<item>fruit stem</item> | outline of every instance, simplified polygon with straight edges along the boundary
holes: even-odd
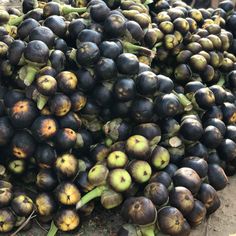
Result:
[[[31,85],[33,82],[35,78],[35,74],[36,75],[38,71],[37,68],[30,66],[26,66],[26,75],[24,79],[24,84],[27,86]]]
[[[69,58],[75,62],[77,63],[76,58],[76,49],[73,48],[69,53]]]
[[[70,13],[74,13],[75,12],[81,14],[86,12],[87,10],[87,8],[85,7],[77,8],[69,6],[63,6],[62,9],[62,15],[66,15]]]
[[[53,221],[51,223],[50,229],[47,234],[47,236],[55,236],[58,230],[58,229],[55,225]]]
[[[108,189],[108,187],[104,185],[100,185],[102,186],[99,186],[95,188],[83,196],[80,200],[76,205],[76,210],[80,209],[82,207],[95,198],[100,197],[103,193],[104,191]]]
[[[22,16],[11,16],[8,22],[8,25],[15,26],[19,25],[24,19],[25,15],[20,15]]]
[[[175,96],[177,96],[178,99],[180,103],[184,106],[184,110],[187,111],[193,110],[192,109],[193,107],[191,102],[184,94],[180,93],[178,93],[173,90],[174,91],[172,91]]]
[[[161,42],[159,42],[155,44],[153,48],[157,49],[158,48],[162,46],[164,44]]]
[[[42,110],[46,104],[48,100],[48,97],[45,96],[39,93],[37,97],[37,108],[40,110]]]
[[[221,78],[220,79],[217,83],[218,86],[222,87],[224,85],[225,81],[225,79],[223,77]]]
[[[109,147],[113,144],[113,142],[111,138],[106,138],[105,140],[105,144],[108,148]]]
[[[133,44],[129,42],[125,41],[121,41],[121,42],[123,46],[124,50],[130,53],[137,54],[150,57],[153,58],[155,57],[155,52],[149,49],[148,48]]]

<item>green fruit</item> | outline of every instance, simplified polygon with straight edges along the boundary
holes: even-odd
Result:
[[[124,152],[120,151],[115,151],[111,153],[110,153],[108,157],[107,158],[107,162],[108,168],[112,169],[117,168],[122,168],[126,165],[128,161],[128,157],[127,156]]]
[[[90,170],[88,174],[88,178],[89,182],[95,186],[98,186],[104,183],[105,183],[106,180],[108,175],[109,171],[106,166],[105,166],[101,164],[98,164],[96,165],[90,169]]]
[[[156,146],[154,150],[152,151],[151,158],[151,162],[154,167],[159,170],[161,170],[165,168],[169,163],[170,159],[170,155],[168,151],[168,150],[163,147],[159,146]]]
[[[143,159],[147,160],[149,158],[150,152],[150,148],[148,140],[144,137],[140,135],[134,135],[129,138],[126,143],[126,150],[128,155],[133,158],[138,159]]]
[[[117,169],[110,171],[108,179],[110,185],[115,191],[119,192],[123,192],[127,190],[131,186],[132,180],[130,174],[124,169]]]
[[[150,179],[152,172],[151,166],[150,166],[148,162],[140,160],[138,160],[130,163],[129,168],[129,172],[134,180],[138,183],[142,183],[146,182]]]

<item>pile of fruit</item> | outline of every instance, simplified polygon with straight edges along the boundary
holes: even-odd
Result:
[[[91,214],[99,204],[106,209],[117,208],[127,224],[121,226],[117,236],[155,236],[160,232],[172,236],[185,236],[190,234],[191,228],[198,225],[219,208],[221,203],[217,193],[227,185],[229,176],[236,174],[236,15],[232,1],[228,0],[221,1],[218,8],[194,8],[182,1],[166,0],[106,0],[72,1],[67,3],[24,0],[21,11],[11,7],[0,10],[0,195],[0,234],[15,235],[22,230],[27,230],[35,219],[42,225],[52,225],[47,235],[52,236],[58,231],[76,231],[85,217]]]

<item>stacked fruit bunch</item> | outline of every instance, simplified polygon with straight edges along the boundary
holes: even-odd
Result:
[[[217,9],[195,9],[180,1],[159,0],[155,2],[90,0],[73,6],[83,5],[79,8],[54,2],[23,1],[23,13],[13,8],[0,11],[0,150],[1,154],[0,233],[7,233],[18,227],[15,234],[28,227],[34,218],[42,224],[52,223],[49,235],[55,234],[58,229],[65,232],[75,230],[80,224],[80,220],[93,212],[97,197],[105,210],[121,206],[121,215],[127,223],[120,228],[118,235],[156,235],[158,231],[171,235],[189,235],[191,228],[201,223],[206,216],[216,211],[221,203],[216,191],[221,190],[228,184],[228,176],[236,173],[236,117],[235,94],[236,83],[235,30],[233,26],[235,21],[232,2],[227,0],[220,3]]]

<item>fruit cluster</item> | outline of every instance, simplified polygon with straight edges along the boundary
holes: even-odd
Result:
[[[127,223],[119,229],[118,236],[131,235],[151,236],[161,232],[169,235],[184,236],[190,234],[190,230],[219,208],[220,202],[217,192],[227,186],[229,176],[236,174],[236,40],[234,4],[229,0],[222,1],[217,8],[194,8],[182,1],[164,0],[149,1],[135,0],[107,0],[73,1],[66,3],[23,0],[22,12],[14,8],[0,9],[0,207],[0,233],[27,230],[35,217],[41,224],[52,224],[48,235],[52,236],[59,230],[65,232],[77,230],[83,217],[90,215],[98,202],[106,209],[120,208],[120,214]]]

